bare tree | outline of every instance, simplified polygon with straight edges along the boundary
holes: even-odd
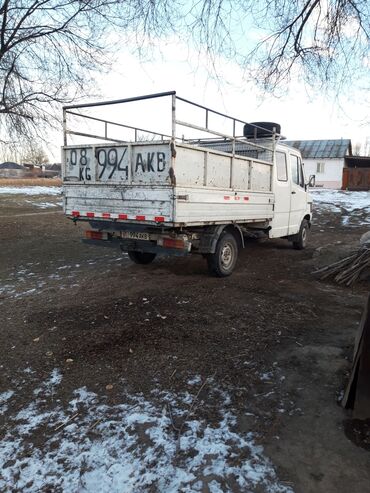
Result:
[[[343,88],[346,83],[352,84],[359,76],[370,75],[370,2],[365,0],[202,0],[195,3],[192,13],[194,18],[193,33],[197,40],[206,47],[211,54],[219,54],[236,61],[246,70],[246,74],[270,92],[282,90],[286,92],[287,83],[293,77],[304,81],[318,90],[330,88],[335,91]]]
[[[348,83],[353,84],[359,76],[369,75],[370,33],[370,5],[368,0],[278,0],[273,3],[266,0],[264,8],[257,18],[259,25],[266,22],[270,16],[270,21],[267,25],[271,33],[256,45],[247,59],[255,57],[258,61],[258,70],[265,88],[272,90],[289,80],[293,73],[298,77],[303,79],[318,90],[330,88],[340,92]]]
[[[22,157],[22,162],[24,163],[38,165],[49,164],[49,158],[43,148],[40,144],[30,143],[27,147],[23,152]]]
[[[10,142],[20,137],[31,138],[36,132],[41,138],[45,128],[56,122],[56,110],[60,103],[67,103],[85,94],[88,86],[90,90],[94,72],[107,69],[112,58],[113,48],[113,28],[119,28],[128,35],[133,33],[160,35],[160,26],[156,22],[156,18],[167,14],[167,0],[160,0],[157,7],[155,3],[133,0],[4,0],[0,8],[0,140]],[[138,42],[140,38],[135,34]]]
[[[361,154],[362,145],[361,142],[355,142],[352,146],[352,154],[355,156],[360,156]]]
[[[366,137],[364,145],[364,150],[363,155],[366,156],[370,156],[370,137]]]
[[[16,149],[9,146],[1,145],[0,146],[0,162],[13,162],[18,163],[20,162],[20,158],[19,153]]]
[[[56,110],[60,105],[92,92],[93,77],[97,70],[107,70],[116,46],[134,44],[140,49],[149,39],[163,39],[166,35],[174,34],[187,42],[191,39],[194,44],[209,54],[210,58],[218,56],[234,60],[244,68],[247,75],[272,93],[284,87],[292,76],[303,79],[313,86],[337,88],[365,73],[369,74],[370,4],[369,0],[200,0],[190,3],[179,0],[3,0],[0,6],[0,139],[11,142],[20,137],[31,137],[36,133],[43,134],[44,128],[55,122]]]
[[[65,1],[55,2],[42,0],[20,1],[5,0],[0,9],[1,16],[0,47],[1,98],[0,109],[3,138],[24,135],[32,135],[37,128],[41,134],[44,124],[49,124],[54,116],[54,104],[71,100],[70,89],[74,88],[77,93],[84,83],[84,79],[90,76],[90,69],[96,64],[101,53],[98,46],[93,43],[91,24],[89,26],[89,15],[95,7],[99,11],[99,2],[93,2],[90,8],[89,2]],[[86,14],[84,19],[80,19],[82,13]]]

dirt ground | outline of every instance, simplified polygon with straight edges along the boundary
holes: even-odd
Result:
[[[0,340],[1,354],[0,393],[13,389],[14,395],[0,418],[0,431],[4,441],[14,423],[11,418],[33,400],[34,388],[42,384],[55,367],[62,372],[63,382],[52,396],[44,399],[45,410],[56,400],[62,405],[68,406],[75,389],[83,387],[103,398],[108,406],[118,405],[127,390],[159,404],[162,396],[153,394],[153,387],[172,393],[188,392],[193,396],[186,418],[196,418],[211,426],[220,420],[219,397],[209,390],[211,384],[231,397],[226,407],[237,417],[233,430],[238,434],[253,433],[274,467],[280,484],[298,493],[368,493],[370,489],[370,436],[358,441],[348,413],[340,407],[339,402],[349,374],[354,339],[369,286],[365,282],[352,289],[317,280],[311,272],[317,267],[336,259],[358,243],[359,237],[369,229],[357,222],[342,224],[340,212],[317,209],[308,249],[296,252],[286,241],[250,241],[241,255],[235,273],[227,280],[208,277],[205,261],[197,256],[181,259],[160,258],[148,266],[135,266],[117,250],[81,244],[84,226],[68,221],[59,210],[60,197],[40,196],[34,198],[0,195]],[[44,428],[28,435],[30,447],[42,446],[52,436],[67,430]],[[186,432],[187,420],[173,415],[172,422],[174,432]],[[32,491],[32,480],[25,488],[4,479],[5,491]],[[65,491],[46,479],[39,491]],[[246,491],[229,483],[221,484],[221,491]],[[265,492],[279,491],[258,485],[248,491]],[[201,377],[198,386],[188,386],[195,374]],[[143,491],[166,491],[154,486]],[[205,485],[203,491],[215,491]]]

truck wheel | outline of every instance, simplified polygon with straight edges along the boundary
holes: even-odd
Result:
[[[293,242],[293,247],[298,250],[302,250],[303,249],[307,246],[308,238],[309,225],[307,220],[305,219],[304,219],[301,224],[300,229],[297,235],[295,240]]]
[[[218,240],[215,253],[207,255],[208,268],[210,273],[218,277],[226,277],[231,275],[237,262],[238,250],[237,242],[234,236],[229,233],[223,233]]]
[[[155,253],[143,252],[133,251],[129,251],[128,254],[129,258],[135,263],[137,264],[141,264],[145,265],[150,263],[155,259],[156,255]]]

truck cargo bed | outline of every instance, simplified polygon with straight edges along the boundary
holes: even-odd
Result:
[[[207,147],[184,144],[177,144],[175,153],[169,142],[153,143],[107,144],[95,146],[64,146],[63,178],[64,186],[64,206],[66,215],[83,219],[113,219],[117,221],[141,221],[147,223],[162,223],[169,226],[182,226],[212,224],[227,222],[248,222],[271,220],[273,213],[273,194],[271,190],[272,170],[272,163],[265,161],[234,155]]]

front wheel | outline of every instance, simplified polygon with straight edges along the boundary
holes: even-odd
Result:
[[[231,275],[236,265],[238,254],[238,246],[235,237],[229,233],[223,233],[219,239],[216,246],[216,250],[214,254],[210,254],[207,256],[208,268],[210,273],[218,277],[226,277]]]
[[[308,240],[309,222],[305,219],[304,219],[301,224],[300,229],[294,241],[293,242],[293,247],[298,250],[302,250],[307,247]]]
[[[156,255],[155,253],[143,252],[133,251],[129,251],[128,254],[129,257],[134,263],[139,264],[145,265],[150,263],[155,259]]]

